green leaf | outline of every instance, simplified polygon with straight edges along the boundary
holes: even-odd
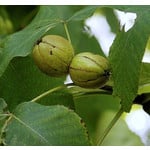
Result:
[[[65,21],[69,18],[75,13],[75,8],[76,10],[75,6],[71,6],[63,5],[59,6],[61,5],[57,6],[59,5],[55,5],[53,6],[47,6],[49,7],[58,15],[60,20]]]
[[[146,49],[150,50],[150,36],[149,39],[147,43]],[[149,51],[148,50],[148,52],[149,52]]]
[[[81,122],[81,118],[75,113],[67,108],[66,107],[57,105],[58,106],[43,106],[39,104],[30,102],[27,103],[23,103],[18,106],[12,116],[12,119],[10,120],[8,125],[6,129],[6,134],[5,141],[6,145],[26,145],[30,146],[35,145],[84,145],[90,145],[85,128]]]
[[[112,6],[110,7],[114,8],[125,11],[126,12],[131,12],[139,14],[141,14],[141,12],[146,11],[148,10],[149,12],[149,8],[150,9],[148,5],[144,5],[140,6],[134,5],[131,6],[127,5],[120,5],[122,6],[116,5],[118,6]],[[148,14],[147,13],[147,15],[148,15]]]
[[[87,7],[86,7],[83,9],[75,13],[72,17],[67,20],[69,21],[79,21],[84,20],[92,15],[99,6],[89,6]]]
[[[138,94],[146,93],[150,93],[150,63],[142,63],[141,68],[140,76],[139,83]]]
[[[7,68],[5,72],[0,79],[0,94],[2,98],[4,98],[8,105],[9,110],[13,110],[18,104],[25,101],[29,101],[34,98],[46,91],[50,89],[64,84],[64,78],[54,78],[46,75],[41,72],[34,63],[31,57],[27,56],[28,57],[18,57],[12,60]],[[67,98],[69,99],[62,98],[62,103],[61,100],[60,96],[58,96],[59,101],[58,99],[55,103],[59,102],[58,105],[61,101],[61,105],[64,101],[64,104],[67,104],[67,100],[70,107],[71,104],[72,103],[70,97]],[[49,106],[51,102],[51,97],[45,97],[45,98],[41,99],[45,101],[49,98],[49,104],[48,102]],[[54,104],[54,102],[52,99],[53,103],[51,104]],[[69,101],[70,99],[70,103]]]
[[[3,141],[4,129],[3,131],[5,123],[5,122],[7,118],[8,113],[7,110],[7,105],[5,101],[3,100],[5,99],[0,98],[0,145],[3,145]]]
[[[141,68],[140,78],[139,85],[141,86],[146,84],[150,84],[150,63],[142,63]]]
[[[137,93],[140,72],[140,68],[143,55],[145,50],[146,44],[150,34],[150,19],[149,21],[150,15],[150,9],[148,8],[146,9],[142,9],[137,11],[137,18],[135,23],[132,29],[131,29],[127,32],[122,31],[118,33],[116,37],[110,50],[110,54],[109,57],[112,68],[112,74],[114,82],[114,90],[113,94],[120,97],[123,110],[127,112],[130,110],[133,101]]]
[[[29,25],[21,31],[20,31],[9,36],[6,41],[4,47],[2,51],[2,53],[0,53],[0,61],[1,59],[0,68],[0,76],[2,75],[10,61],[15,57],[18,56],[26,56],[31,53],[33,47],[36,41],[50,29],[56,26],[60,21],[58,18],[58,16],[56,14],[50,7],[46,6],[41,6],[41,7],[38,13],[30,25]]]
[[[146,93],[150,93],[150,84],[146,84],[144,85],[139,87],[138,92],[138,94]]]

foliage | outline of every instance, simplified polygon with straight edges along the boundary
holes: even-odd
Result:
[[[108,125],[111,120],[113,114],[121,108],[122,112],[129,112],[133,103],[138,103],[145,106],[145,101],[149,104],[150,99],[145,96],[150,94],[150,88],[145,90],[145,86],[149,86],[150,82],[150,63],[141,63],[150,33],[150,6],[59,6],[20,6],[1,6],[0,11],[0,23],[1,27],[0,32],[0,144],[3,145],[97,145],[99,137],[103,136],[104,127]],[[95,13],[103,13],[107,19],[112,31],[116,33],[116,37],[110,49],[108,60],[110,61],[112,74],[109,82],[103,87],[99,89],[86,89],[71,85],[62,86],[58,90],[51,92],[44,97],[33,102],[34,98],[47,91],[57,87],[63,85],[65,77],[57,78],[47,76],[40,72],[34,63],[32,57],[32,50],[34,45],[43,35],[50,34],[56,34],[67,38],[64,26],[66,24],[70,34],[71,41],[76,53],[85,52],[93,52],[104,56],[103,51],[94,37],[90,37],[83,31],[84,21],[89,17]],[[124,121],[120,119],[101,145],[142,145],[138,137],[129,131]],[[124,28],[120,29],[119,23],[112,9],[117,9],[128,12],[135,12],[137,16],[134,26],[125,33]],[[14,11],[9,7],[15,7]],[[121,135],[122,127],[124,132]],[[131,140],[126,140],[129,136]],[[147,108],[147,112],[149,113],[149,108]],[[142,98],[139,102],[139,97]]]

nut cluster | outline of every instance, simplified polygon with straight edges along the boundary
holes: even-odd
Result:
[[[74,50],[71,44],[64,38],[60,36],[54,35],[47,35],[43,37],[41,41],[36,44],[33,50],[33,58],[39,69],[43,72],[50,76],[59,77],[65,75],[70,74],[71,78],[75,85],[86,88],[98,88],[102,86],[108,81],[110,68],[109,67],[109,63],[107,59],[99,55],[94,54],[89,52],[86,52],[80,53],[75,56],[74,55]]]

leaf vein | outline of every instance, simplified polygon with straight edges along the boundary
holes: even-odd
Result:
[[[48,140],[40,134],[34,129],[28,125],[19,118],[13,114],[12,116],[15,118],[13,119],[15,119],[20,123],[24,125],[25,127],[29,129],[41,138],[42,138],[42,140],[46,143],[48,143]]]

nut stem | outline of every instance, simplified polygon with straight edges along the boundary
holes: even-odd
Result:
[[[65,22],[63,22],[65,30],[67,37],[68,40],[70,44],[72,43],[71,40],[70,35],[68,30],[67,23]]]
[[[102,136],[98,138],[98,140],[97,145],[101,145],[103,142],[105,138],[108,134],[109,132],[115,124],[119,119],[123,112],[123,110],[121,107],[119,110],[112,120],[109,124],[107,128],[105,130]]]
[[[61,85],[63,86],[59,86],[55,88],[49,90],[45,92],[31,100],[31,102],[35,102],[48,95],[53,92],[57,91],[66,87],[66,85]]]

